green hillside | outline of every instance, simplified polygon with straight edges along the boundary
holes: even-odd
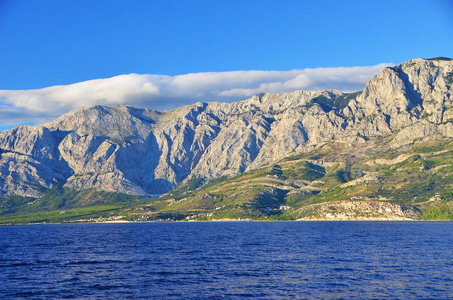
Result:
[[[403,218],[429,220],[453,220],[453,141],[423,141],[397,149],[388,149],[388,137],[351,145],[333,142],[321,146],[317,151],[291,156],[276,162],[231,178],[224,177],[208,181],[201,178],[193,178],[157,199],[147,199],[136,196],[90,190],[76,191],[58,187],[48,190],[42,198],[37,199],[14,196],[0,200],[0,224],[46,222],[105,221],[125,220],[132,221],[183,220],[225,220],[232,219],[269,220],[324,219],[344,217],[348,219],[395,219],[394,207],[401,208]],[[345,207],[355,207],[349,212]]]

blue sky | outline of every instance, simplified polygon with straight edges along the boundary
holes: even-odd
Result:
[[[252,93],[268,88],[270,92],[285,92],[297,88],[312,90],[319,88],[334,88],[346,91],[357,89],[381,68],[390,63],[397,64],[413,58],[453,57],[453,1],[444,0],[318,1],[288,0],[192,1],[50,0],[21,1],[17,0],[0,0],[0,130],[19,124],[36,124],[50,119],[71,109],[90,104],[129,104],[159,109],[166,109],[194,102],[215,100],[230,101],[245,99]],[[116,100],[111,94],[102,93],[93,96],[100,86],[115,87],[120,95]],[[154,92],[161,100],[146,101]],[[249,70],[270,71],[275,73],[239,72]],[[47,88],[57,85],[70,85],[65,89]],[[321,80],[324,73],[333,80]],[[114,77],[108,81],[92,80]],[[143,97],[137,90],[146,91]]]

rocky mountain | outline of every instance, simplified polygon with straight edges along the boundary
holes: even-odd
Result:
[[[422,140],[439,140],[453,138],[453,100],[451,96],[453,81],[453,60],[439,58],[430,60],[414,59],[392,68],[385,68],[369,81],[362,92],[347,94],[335,90],[311,92],[303,91],[280,94],[261,94],[240,102],[230,103],[201,103],[162,112],[125,106],[93,106],[79,109],[65,114],[53,121],[39,126],[21,126],[0,133],[0,192],[4,197],[14,195],[38,198],[49,188],[60,186],[78,190],[91,189],[136,195],[157,196],[167,192],[177,185],[196,178],[206,181],[224,176],[229,177],[243,173],[292,155],[313,151],[332,141],[346,145],[357,145],[378,137],[392,136],[386,145],[394,149]]]

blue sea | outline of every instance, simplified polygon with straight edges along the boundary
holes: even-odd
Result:
[[[0,226],[0,299],[59,299],[64,298],[89,299],[346,299],[453,299],[453,222],[204,222],[200,223],[145,223]]]

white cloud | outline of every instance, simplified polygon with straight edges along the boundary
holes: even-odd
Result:
[[[369,79],[385,67],[393,64],[380,64],[375,66],[355,67],[324,68],[284,71],[241,71],[194,73],[176,76],[127,74],[105,79],[99,79],[61,86],[53,86],[41,89],[25,90],[0,90],[0,124],[4,126],[11,126],[23,124],[38,124],[52,119],[73,109],[94,104],[107,105],[123,104],[160,110],[170,109],[197,102],[222,101],[231,102],[245,99],[255,94],[265,92],[277,93],[304,90],[337,89],[341,91],[348,92],[361,90]]]

